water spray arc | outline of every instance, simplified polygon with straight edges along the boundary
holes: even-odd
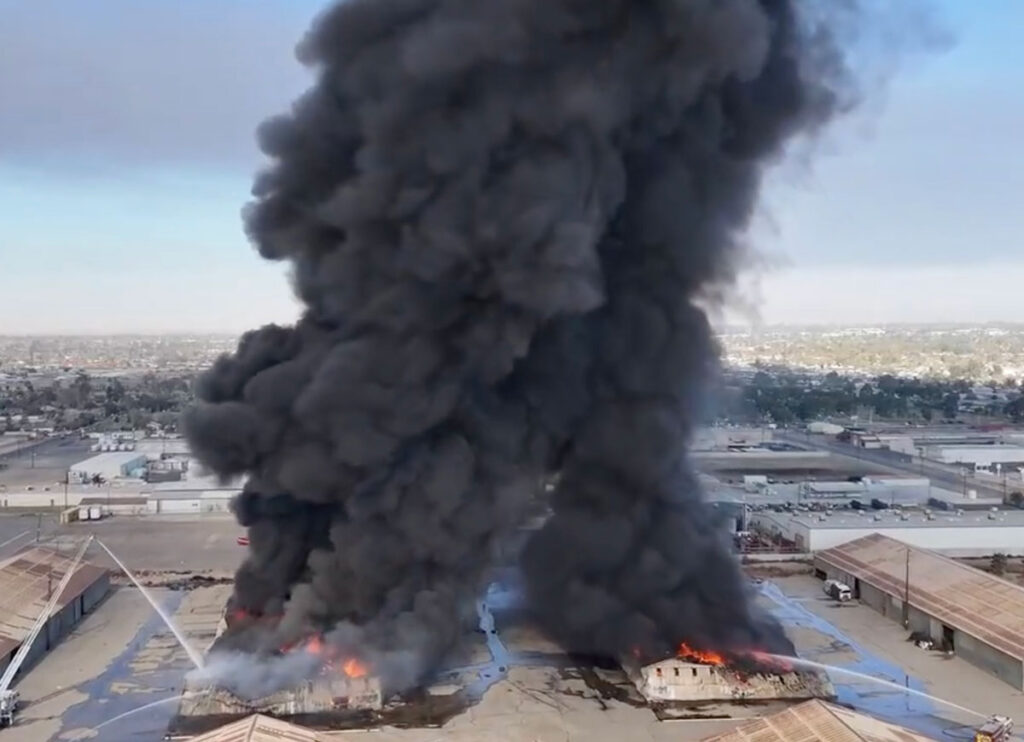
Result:
[[[117,722],[156,707],[209,694],[210,691],[203,690],[203,691],[188,692],[145,704],[129,710],[112,718],[106,720],[97,726],[92,728],[91,731],[96,732]]]
[[[189,642],[170,616],[153,596],[140,582],[128,567],[101,541],[97,539],[96,541],[140,591],[147,601],[160,617],[182,647],[193,664],[198,669],[202,669],[204,665],[203,657]]]
[[[761,656],[784,663],[803,668],[835,673],[881,685],[897,691],[935,702],[979,718],[989,718],[988,714],[984,714],[936,696],[890,681],[867,674],[841,667],[790,656],[767,653],[759,653]]]

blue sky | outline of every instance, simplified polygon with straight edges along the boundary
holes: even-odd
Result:
[[[258,260],[242,234],[239,213],[260,160],[252,130],[265,117],[281,110],[309,83],[292,50],[322,3],[298,0],[0,0],[0,236],[0,275],[4,276],[0,332],[235,331],[267,321],[292,319],[297,311],[283,267]],[[764,322],[949,321],[1024,320],[1024,207],[1024,48],[1018,43],[1024,8],[1019,0],[947,0],[933,4],[955,43],[942,53],[907,54],[887,88],[818,143],[810,163],[787,161],[770,175],[763,209],[748,237],[763,256],[743,278],[730,316]]]

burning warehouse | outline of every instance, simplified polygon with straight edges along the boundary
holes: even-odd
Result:
[[[347,0],[325,11],[300,46],[299,57],[316,71],[316,83],[291,110],[260,127],[259,142],[272,164],[257,178],[245,228],[263,258],[288,262],[305,312],[294,326],[269,325],[251,332],[201,377],[184,424],[193,453],[220,478],[248,477],[233,507],[250,540],[248,557],[236,575],[232,609],[275,620],[246,630],[231,627],[211,655],[207,681],[240,697],[261,698],[304,684],[324,667],[323,657],[280,649],[323,642],[333,663],[357,656],[387,694],[422,685],[468,628],[491,566],[532,510],[538,479],[557,473],[548,521],[527,540],[521,559],[530,609],[547,634],[569,651],[617,658],[638,647],[645,656],[664,656],[683,639],[707,646],[792,650],[779,625],[756,607],[684,453],[717,368],[717,345],[703,308],[737,266],[764,172],[799,134],[815,131],[846,105],[847,71],[831,38],[827,8],[801,18],[793,0],[735,0],[729,3],[649,0],[493,0],[489,2]]]
[[[278,655],[282,667],[295,677],[304,678],[298,682],[288,682],[280,689],[271,692],[240,695],[200,673],[189,677],[177,715],[170,725],[174,735],[202,733],[216,726],[259,714],[278,719],[296,719],[310,726],[331,727],[347,720],[365,722],[384,705],[381,680],[356,658],[339,656],[336,647],[325,642],[321,636],[315,635],[303,642],[280,648]],[[233,626],[252,624],[253,618],[227,609],[220,622],[214,644]],[[219,661],[235,662],[243,673],[248,658],[230,656]]]
[[[234,721],[257,713],[280,719],[295,719],[311,726],[332,727],[346,720],[365,722],[373,716],[369,712],[379,710],[383,704],[379,678],[368,676],[353,678],[341,675],[315,677],[281,691],[258,698],[243,698],[223,689],[198,683],[191,684],[186,688],[185,695],[172,726],[172,730],[176,735],[204,732],[215,726]]]
[[[730,702],[752,702],[790,699],[835,698],[835,690],[826,675],[811,671],[797,670],[783,658],[752,652],[727,655],[711,651],[696,650],[683,642],[674,657],[646,664],[631,655],[623,660],[623,667],[641,695],[653,704],[684,703],[689,706],[705,703]]]

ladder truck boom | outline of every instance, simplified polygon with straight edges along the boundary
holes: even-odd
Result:
[[[19,697],[17,691],[11,690],[11,685],[33,644],[47,623],[59,599],[70,581],[93,538],[89,536],[79,549],[56,588],[51,594],[49,600],[0,678],[0,727],[12,725]]]

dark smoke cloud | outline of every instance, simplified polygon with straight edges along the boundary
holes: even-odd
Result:
[[[790,0],[349,0],[325,12],[300,47],[300,57],[318,72],[318,82],[292,110],[260,128],[260,144],[276,164],[258,179],[246,218],[248,233],[264,258],[290,261],[306,312],[295,327],[268,326],[248,334],[202,378],[186,427],[198,458],[222,476],[250,475],[235,508],[253,543],[236,581],[235,608],[283,619],[267,645],[333,629],[332,641],[377,663],[393,688],[417,682],[458,637],[495,556],[522,521],[542,475],[561,471],[550,520],[526,547],[523,562],[531,604],[548,630],[570,650],[660,657],[682,640],[698,646],[787,649],[779,626],[754,610],[738,568],[701,497],[685,451],[718,358],[716,344],[695,298],[731,275],[764,169],[796,134],[811,132],[836,112],[843,68],[823,26],[798,23]]]

